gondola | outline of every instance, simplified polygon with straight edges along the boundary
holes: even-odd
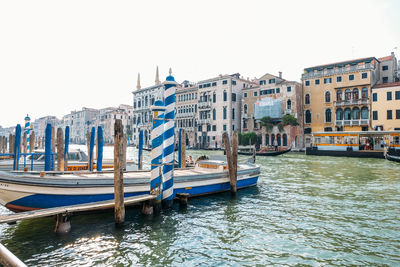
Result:
[[[386,155],[386,159],[391,161],[400,162],[400,156],[392,155],[388,153]]]
[[[272,151],[260,152],[256,152],[256,156],[276,156],[284,154],[291,151],[291,148],[288,149],[279,151]],[[238,151],[238,154],[241,155],[249,155],[247,156],[253,155],[253,152],[251,151]]]

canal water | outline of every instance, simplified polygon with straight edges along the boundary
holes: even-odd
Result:
[[[72,233],[59,237],[53,233],[55,222],[53,218],[46,218],[22,221],[14,225],[0,225],[0,241],[29,266],[89,266],[96,265],[119,266],[209,266],[226,265],[239,266],[270,265],[310,265],[314,266],[335,265],[377,265],[400,266],[400,164],[380,159],[365,159],[306,156],[302,154],[290,153],[276,157],[257,157],[257,164],[261,165],[261,174],[258,186],[239,191],[235,198],[228,193],[191,199],[186,210],[179,210],[178,206],[153,218],[143,217],[138,209],[129,209],[126,214],[126,225],[122,228],[115,228],[112,213],[93,214],[72,217]],[[221,152],[188,150],[188,154],[196,158],[200,155],[221,154]],[[128,151],[128,157],[135,159],[137,151],[132,149]],[[144,160],[149,162],[150,153],[145,151]],[[112,148],[108,147],[105,152],[112,156]],[[0,215],[9,212],[1,206]],[[238,159],[245,160],[246,156]]]

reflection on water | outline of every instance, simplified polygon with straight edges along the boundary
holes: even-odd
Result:
[[[400,265],[400,233],[400,164],[379,159],[338,158],[309,156],[291,153],[282,156],[257,158],[257,163],[261,165],[262,174],[258,186],[239,191],[236,197],[231,197],[230,192],[207,197],[191,199],[186,210],[179,210],[178,206],[153,218],[143,217],[137,209],[129,209],[126,214],[126,225],[122,228],[115,228],[112,213],[76,216],[72,218],[72,233],[59,237],[52,232],[55,224],[53,217],[23,221],[14,225],[0,225],[0,241],[25,262],[29,265],[41,266],[56,265],[146,265],[238,265],[293,265],[297,264],[318,265]],[[195,158],[202,154],[221,154],[221,152],[187,151]],[[137,151],[132,148],[127,157],[136,160]],[[144,162],[149,162],[150,153],[145,151]],[[112,158],[112,147],[105,150]],[[8,213],[2,207],[0,213]]]

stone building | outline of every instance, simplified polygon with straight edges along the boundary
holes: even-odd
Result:
[[[390,56],[383,57],[378,59],[380,63],[380,71],[379,84],[390,83],[392,83],[400,80],[400,77],[398,69],[398,63],[394,53],[392,52]]]
[[[71,111],[71,113],[63,116],[62,121],[60,125],[64,130],[66,126],[70,126],[70,142],[78,144],[86,144],[86,135],[93,125],[93,122],[100,110],[89,108],[84,107],[79,111]]]
[[[386,131],[395,130],[400,130],[400,82],[385,83],[377,85],[372,88],[372,128],[376,130],[382,130]]]
[[[289,81],[282,78],[282,74],[280,71],[279,76],[272,75],[268,73],[257,79],[249,87],[242,89],[242,101],[241,112],[242,132],[256,132],[258,137],[258,145],[265,146],[273,145],[276,139],[279,146],[291,147],[299,149],[303,147],[302,136],[302,122],[303,118],[302,111],[302,87],[300,83],[293,81]],[[268,133],[265,127],[262,127],[260,120],[264,117],[269,117],[277,123],[281,122],[285,114],[293,115],[298,121],[300,125],[296,126],[285,126],[283,131],[279,131],[278,127],[274,127]]]
[[[47,124],[51,124],[54,127],[60,127],[58,126],[62,125],[62,121],[61,121],[54,116],[46,116],[37,119],[31,124],[36,137],[44,137],[45,135],[45,131]]]

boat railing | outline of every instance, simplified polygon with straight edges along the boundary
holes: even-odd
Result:
[[[35,157],[36,156],[40,157],[41,156],[46,154],[44,152],[40,153],[36,152],[31,152],[29,153],[16,153],[18,154],[12,153],[0,153],[0,157],[8,157],[14,159],[12,158],[16,157],[18,158],[17,165],[15,169],[13,168],[14,171],[18,171],[19,167],[19,161],[20,157],[23,157],[23,168],[27,167],[27,157],[30,156],[31,156],[29,160],[30,160],[30,170],[33,171],[33,169]],[[51,165],[51,170],[54,171],[53,167],[54,165],[56,153],[51,153],[51,162],[50,167]]]

